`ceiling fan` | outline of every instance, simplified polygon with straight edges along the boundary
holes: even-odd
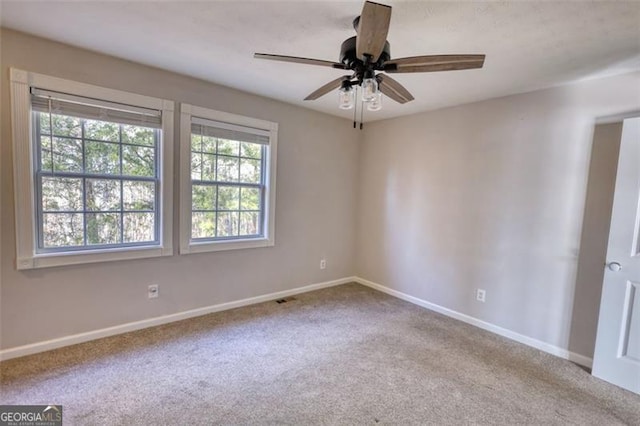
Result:
[[[315,100],[339,87],[339,107],[343,109],[351,109],[355,102],[355,93],[354,86],[362,87],[362,100],[368,103],[368,110],[380,110],[380,92],[397,102],[403,104],[414,99],[410,92],[398,82],[384,73],[411,73],[459,70],[480,68],[484,65],[485,54],[435,55],[419,56],[391,59],[390,46],[387,40],[392,7],[365,0],[361,15],[354,19],[353,24],[357,35],[346,40],[342,43],[339,62],[298,57],[259,53],[254,54],[254,58],[321,66],[353,71],[353,73],[336,79],[322,86],[307,96],[304,100]]]

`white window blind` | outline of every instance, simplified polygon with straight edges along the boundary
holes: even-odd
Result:
[[[162,116],[161,111],[128,105],[94,99],[35,88],[31,88],[31,104],[34,111],[47,113],[51,112],[55,114],[126,124],[151,128],[162,128]]]
[[[216,121],[196,117],[192,117],[191,130],[192,134],[200,135],[235,141],[253,143],[265,145],[269,144],[270,137],[270,132],[265,130],[252,128]]]

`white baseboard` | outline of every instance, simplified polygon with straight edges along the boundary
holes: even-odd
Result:
[[[390,295],[436,312],[472,325],[529,346],[576,363],[585,367],[592,368],[592,359],[545,342],[529,337],[473,317],[415,297],[373,282],[356,276],[353,281]]]
[[[204,315],[277,299],[329,287],[357,281],[355,277],[346,277],[340,279],[318,283],[244,299],[190,310],[128,323],[92,331],[6,349],[0,351],[0,361],[33,354],[115,335],[182,320]]]
[[[502,336],[587,367],[592,368],[592,359],[498,326],[401,292],[359,277],[346,277],[340,279],[303,286],[292,289],[249,298],[190,310],[87,332],[16,347],[0,350],[0,361],[33,354],[137,330],[240,307],[268,301],[352,282],[356,282],[398,298]]]

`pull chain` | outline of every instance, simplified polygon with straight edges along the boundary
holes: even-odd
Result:
[[[357,86],[352,86],[355,93],[356,102],[354,102],[354,106],[353,123],[353,128],[356,129],[357,105]]]

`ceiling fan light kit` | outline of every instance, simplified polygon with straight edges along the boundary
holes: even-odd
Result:
[[[355,94],[356,90],[349,85],[343,85],[339,90],[338,93],[338,100],[340,109],[348,110],[353,108],[355,104]]]
[[[367,110],[373,112],[378,111],[382,109],[382,93],[378,92],[373,100],[367,103]]]
[[[362,81],[361,85],[362,91],[362,102],[370,102],[376,99],[378,92],[378,83],[375,78],[373,71],[367,71],[367,73]]]
[[[352,71],[352,74],[338,78],[324,85],[307,96],[304,100],[314,100],[338,88],[338,105],[340,109],[352,109],[356,103],[356,87],[360,87],[362,102],[366,103],[368,111],[379,111],[382,107],[382,94],[401,104],[412,101],[414,98],[408,90],[398,82],[387,75],[394,73],[407,73],[449,71],[482,68],[484,63],[485,55],[481,54],[449,55],[435,55],[419,56],[391,59],[390,45],[387,40],[392,8],[389,6],[365,0],[361,15],[355,18],[353,22],[357,35],[346,39],[341,46],[339,62],[289,56],[258,53],[253,54],[255,58],[320,66]]]

